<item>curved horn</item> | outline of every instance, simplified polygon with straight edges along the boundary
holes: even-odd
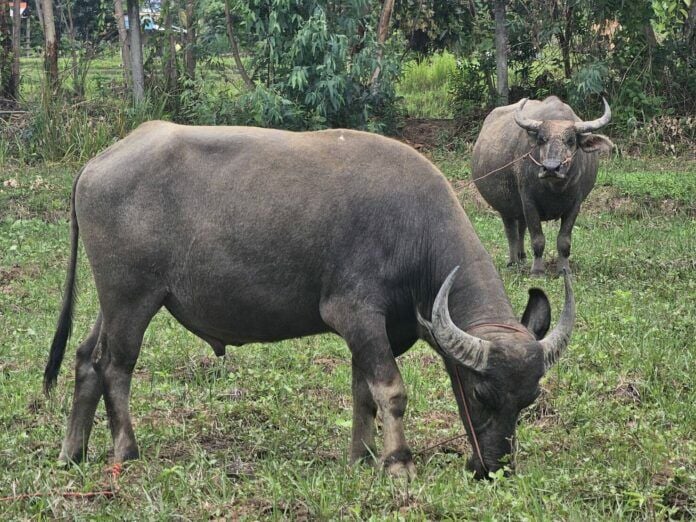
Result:
[[[565,291],[565,302],[564,307],[557,325],[540,343],[543,349],[545,370],[546,371],[556,362],[569,343],[575,319],[575,304],[569,271],[565,269],[563,271]]]
[[[417,311],[417,317],[420,324],[425,327],[442,350],[455,361],[476,371],[482,371],[486,368],[491,342],[473,336],[458,328],[451,319],[448,308],[448,296],[454,281],[459,265],[451,272],[441,287],[434,301],[432,313],[432,322],[426,321]]]
[[[611,119],[611,110],[608,103],[604,97],[602,97],[604,105],[604,114],[598,119],[592,121],[586,122],[575,122],[575,129],[577,133],[586,133],[598,130],[599,129],[608,124]]]
[[[519,126],[528,131],[538,131],[538,130],[542,123],[542,121],[524,118],[521,113],[528,99],[524,97],[519,103],[518,107],[514,113],[514,117],[515,121]]]

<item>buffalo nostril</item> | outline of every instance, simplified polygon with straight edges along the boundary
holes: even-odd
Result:
[[[556,172],[560,169],[561,165],[561,162],[557,160],[547,160],[543,161],[542,165],[544,169],[550,172]]]

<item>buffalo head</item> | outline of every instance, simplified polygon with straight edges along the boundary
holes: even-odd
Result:
[[[448,305],[448,297],[457,269],[455,268],[442,285],[434,302],[431,322],[418,315],[418,320],[427,330],[436,349],[441,353],[450,376],[462,419],[475,451],[467,464],[477,478],[483,478],[507,464],[510,468],[516,424],[521,410],[533,403],[540,392],[539,381],[559,357],[569,343],[575,316],[575,303],[569,274],[564,271],[565,303],[558,325],[545,337],[550,325],[550,305],[544,293],[538,289],[530,289],[530,298],[521,322],[530,332],[529,339],[521,339],[523,334],[503,335],[490,335],[492,340],[481,339],[466,332],[455,325],[450,316]],[[477,442],[483,462],[476,448]]]
[[[606,136],[591,133],[608,124],[611,118],[611,111],[607,102],[603,97],[604,107],[604,114],[599,119],[587,122],[581,121],[547,119],[543,120],[530,119],[521,115],[527,100],[526,98],[520,101],[514,116],[515,122],[528,133],[529,138],[538,150],[539,178],[547,178],[563,180],[567,179],[575,155],[579,147],[583,152],[612,151],[613,144]]]

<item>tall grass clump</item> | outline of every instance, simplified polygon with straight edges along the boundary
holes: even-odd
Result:
[[[101,98],[78,102],[74,102],[60,95],[50,96],[43,92],[36,101],[27,105],[27,113],[22,121],[4,129],[5,155],[10,156],[22,163],[31,164],[46,162],[85,162],[124,136],[142,122],[152,119],[160,119],[166,117],[163,104],[154,102],[149,99],[135,108],[127,102],[115,99]]]
[[[406,112],[410,117],[433,118],[453,118],[452,101],[450,83],[456,70],[457,63],[455,57],[450,53],[443,51],[421,60],[412,60],[404,66],[402,75],[397,86],[397,93],[403,97]]]

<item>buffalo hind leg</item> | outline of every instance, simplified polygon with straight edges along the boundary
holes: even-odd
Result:
[[[375,418],[377,410],[377,406],[373,398],[366,379],[357,363],[353,359],[352,370],[352,386],[353,408],[352,433],[350,460],[353,463],[363,461],[370,461],[376,454],[375,443]]]
[[[121,307],[113,306],[113,313],[104,309],[104,324],[97,349],[93,356],[95,367],[102,380],[105,404],[114,446],[114,463],[120,463],[127,460],[138,459],[139,453],[129,411],[129,399],[132,374],[139,355],[144,333],[150,321],[161,305],[163,299],[150,295],[135,303],[131,302]]]
[[[415,477],[415,469],[411,452],[406,442],[403,423],[407,402],[406,390],[388,340],[384,316],[374,312],[366,313],[358,311],[351,305],[342,306],[335,303],[322,304],[322,316],[325,322],[334,328],[346,341],[352,353],[354,367],[360,371],[359,382],[362,377],[366,382],[374,403],[382,411],[384,436],[382,462],[387,471],[393,475]],[[353,414],[355,419],[365,420],[365,401],[353,406],[359,410]],[[351,450],[364,446],[363,440],[352,440]],[[360,427],[354,428],[353,434],[364,435],[365,431]]]
[[[68,423],[67,431],[61,449],[59,460],[66,463],[73,462],[79,462],[86,456],[87,448],[94,420],[95,412],[102,395],[101,383],[92,363],[92,354],[97,344],[102,324],[102,316],[100,312],[90,333],[79,347],[76,354],[75,375],[75,384],[72,407]]]

